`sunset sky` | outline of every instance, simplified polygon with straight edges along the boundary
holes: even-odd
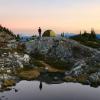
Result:
[[[43,31],[47,29],[52,29],[56,32],[58,33],[65,32],[72,32],[77,33],[81,30],[85,30],[90,31],[92,27],[93,28],[94,28],[97,33],[100,33],[100,0],[0,0],[0,24],[9,28],[14,32],[17,33],[23,33],[31,35],[32,34],[37,33],[37,30],[39,26],[41,27]]]

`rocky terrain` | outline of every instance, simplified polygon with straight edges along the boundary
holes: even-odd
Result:
[[[96,86],[96,87],[100,85],[100,51],[96,49],[91,48],[83,45],[79,43],[74,40],[68,39],[61,37],[60,38],[54,37],[46,37],[36,38],[38,37],[34,38],[34,39],[23,43],[19,41],[9,42],[7,43],[6,47],[0,48],[0,74],[1,86],[1,90],[9,89],[8,88],[8,87],[16,84],[16,82],[17,82],[24,79],[25,80],[38,80],[43,81],[47,83],[53,83],[70,82],[76,82],[84,84],[87,84],[92,86]]]
[[[99,64],[100,62],[100,51],[97,50],[86,46],[82,45],[79,43],[73,40],[64,38],[42,38],[39,40],[37,39],[30,42],[27,42],[26,44],[27,50],[25,50],[29,53],[33,54],[33,56],[36,55],[37,52],[39,54],[42,55],[46,56],[44,57],[48,59],[50,58],[66,62],[70,62],[69,63],[71,62],[72,67],[74,68],[80,65],[83,66],[95,66]]]
[[[64,38],[42,38],[40,39],[36,39],[32,41],[26,43],[27,50],[31,55],[33,57],[37,59],[43,60],[47,63],[51,65],[56,68],[64,69],[65,74],[66,74],[64,79],[67,81],[78,81],[89,84],[92,83],[100,84],[100,74],[99,76],[100,70],[100,51],[97,50],[83,45],[73,40]]]
[[[16,36],[17,35],[14,35],[12,31],[11,31],[7,28],[0,25],[0,48],[5,47],[9,41],[14,40],[15,40]]]

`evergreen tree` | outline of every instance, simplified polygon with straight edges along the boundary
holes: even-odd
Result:
[[[81,37],[82,33],[80,30],[80,35]]]
[[[85,36],[89,35],[88,34],[86,30],[85,30],[83,34]]]
[[[20,40],[20,36],[21,35],[17,34],[16,39],[18,42]]]
[[[94,30],[95,29],[91,29],[90,40],[96,40],[96,34]]]
[[[82,36],[82,37],[84,41],[88,41],[89,39],[89,33],[85,30]]]

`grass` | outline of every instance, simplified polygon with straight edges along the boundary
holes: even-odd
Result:
[[[36,66],[41,67],[46,67],[42,64],[40,64],[42,63],[37,60],[39,60],[43,61],[51,66],[51,67],[62,70],[70,70],[72,68],[72,64],[71,63],[67,61],[65,62],[66,61],[57,60],[56,58],[50,57],[46,57],[46,56],[39,53],[35,53],[30,56],[33,58],[31,62]]]
[[[3,85],[2,83],[2,87],[7,87],[15,85],[17,83],[13,80],[4,80]]]
[[[26,71],[21,71],[18,75],[21,79],[30,80],[36,79],[40,74],[37,70],[30,70]]]
[[[64,76],[64,81],[67,82],[76,82],[76,79],[70,76],[66,76],[65,78]]]
[[[99,39],[89,40],[87,36],[82,36],[78,35],[78,36],[71,37],[71,39],[75,40],[86,46],[90,46],[88,47],[99,49],[100,47],[100,40]]]
[[[35,65],[33,66],[40,67],[45,67],[45,65],[43,65],[40,61],[35,59],[31,59],[30,63],[31,62],[33,64]]]
[[[88,78],[88,76],[84,74],[81,75],[77,77],[76,78],[77,82],[84,83],[85,83],[85,82]]]
[[[67,62],[55,59],[56,58],[47,58],[49,59],[45,60],[45,62],[54,68],[62,70],[71,70],[72,67],[71,66],[70,62]]]
[[[80,43],[86,46],[87,46],[94,48],[98,48],[96,49],[100,48],[100,42],[94,41],[83,41],[85,42],[80,41]]]

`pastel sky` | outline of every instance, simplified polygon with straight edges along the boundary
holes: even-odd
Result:
[[[90,31],[92,27],[93,28],[94,28],[97,33],[100,33],[100,0],[0,0],[0,24],[9,28],[14,32],[17,33],[21,33],[30,34],[37,33],[37,30],[39,26],[43,29],[43,31],[47,29],[52,29],[56,32],[58,33],[65,32],[72,32],[77,33],[81,30],[85,30]]]

